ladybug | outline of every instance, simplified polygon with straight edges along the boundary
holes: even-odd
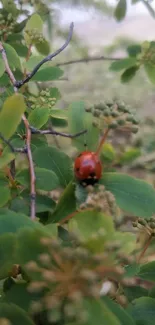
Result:
[[[74,163],[74,172],[77,179],[83,186],[92,185],[93,185],[98,182],[101,177],[102,173],[102,165],[97,153],[90,151],[83,151],[83,152],[79,154]]]

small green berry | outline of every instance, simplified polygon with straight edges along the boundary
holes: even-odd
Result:
[[[108,128],[115,129],[119,126],[118,125],[116,121],[113,121],[109,126],[110,127]]]
[[[103,112],[104,116],[108,116],[107,117],[111,115],[111,113],[109,109],[110,108],[107,109]]]
[[[95,117],[99,117],[101,113],[99,110],[94,110],[93,116],[94,115]]]
[[[132,133],[136,134],[137,133],[139,128],[136,126],[132,126],[132,130],[131,128]]]
[[[122,118],[121,118],[117,120],[117,123],[121,126],[123,126],[125,124],[125,120]]]
[[[111,114],[112,117],[118,117],[119,115],[120,114],[116,111],[113,111]]]

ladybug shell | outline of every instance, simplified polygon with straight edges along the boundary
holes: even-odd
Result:
[[[102,171],[102,165],[100,160],[95,152],[88,151],[84,151],[75,159],[74,166],[74,170],[76,178],[81,182],[79,183],[84,183],[87,185],[91,184],[92,185],[96,183],[101,177]]]

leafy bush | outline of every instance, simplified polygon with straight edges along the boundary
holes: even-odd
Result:
[[[43,21],[38,12],[19,22],[18,19],[23,12],[15,5],[14,1],[2,1],[1,17],[0,68],[1,101],[0,120],[0,283],[0,324],[42,324],[91,325],[155,324],[155,296],[154,292],[155,272],[155,262],[152,256],[154,251],[155,219],[155,191],[152,185],[143,180],[128,175],[119,170],[119,167],[129,165],[142,156],[141,148],[135,138],[135,145],[123,150],[112,143],[120,131],[134,137],[139,128],[139,122],[130,108],[124,103],[112,100],[89,107],[81,100],[71,103],[65,110],[57,109],[57,102],[61,96],[59,90],[51,85],[51,81],[60,79],[64,72],[50,61],[65,49],[71,41],[73,30],[73,24],[71,24],[67,39],[61,48],[50,55],[50,45],[43,34]],[[100,157],[103,167],[102,176],[94,186],[83,186],[75,176],[73,166],[76,155],[84,150],[84,143]],[[130,48],[129,58],[112,63],[111,68],[116,71],[123,69],[122,79],[128,81],[143,62],[150,79],[154,81],[152,65],[154,63],[152,58],[154,46],[152,42],[140,48]],[[116,10],[116,15],[120,20],[125,14],[124,1],[120,0]],[[149,254],[145,259],[145,253],[148,248]],[[142,50],[143,55],[137,57]],[[151,50],[151,58],[147,54]],[[149,150],[146,144],[145,151]],[[62,142],[66,138],[67,143]]]

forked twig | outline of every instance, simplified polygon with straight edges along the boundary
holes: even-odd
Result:
[[[66,42],[56,51],[52,54],[49,55],[42,60],[36,66],[33,70],[25,79],[21,81],[17,81],[15,78],[13,73],[10,68],[5,50],[2,44],[2,42],[0,42],[0,50],[5,66],[5,71],[14,87],[14,92],[18,92],[19,87],[20,88],[32,78],[43,64],[49,61],[50,61],[67,47],[72,37],[74,24],[72,23],[71,23],[68,36]],[[26,153],[28,158],[30,173],[31,178],[30,187],[31,196],[30,213],[31,219],[35,219],[36,210],[35,205],[36,205],[36,201],[35,178],[34,166],[32,157],[31,146],[31,127],[25,115],[23,113],[22,119],[24,123],[26,130]],[[15,148],[7,141],[7,144],[14,153]],[[6,144],[6,142],[3,136],[3,140]]]

